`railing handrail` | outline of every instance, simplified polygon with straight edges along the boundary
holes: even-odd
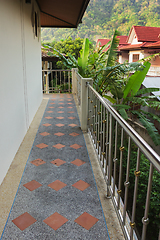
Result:
[[[43,69],[41,70],[46,72],[47,71],[52,72],[50,71],[54,72],[58,72],[56,71],[61,72],[67,71],[65,72],[71,72],[73,70],[67,69],[68,70],[64,69],[66,70],[60,69]]]
[[[138,146],[148,159],[160,173],[160,157],[148,144],[131,126],[121,117],[113,107],[104,101],[103,97],[88,83],[87,85],[92,91],[100,101],[112,115],[121,126],[131,138]]]

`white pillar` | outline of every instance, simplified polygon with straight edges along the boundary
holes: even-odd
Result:
[[[79,70],[76,68],[72,68],[72,94],[76,94],[76,84],[77,86],[76,77],[76,72]]]
[[[82,78],[81,81],[81,106],[80,117],[81,127],[82,131],[87,131],[87,126],[88,110],[88,88],[86,84],[88,82],[91,84],[89,85],[93,85],[93,80],[90,78]]]

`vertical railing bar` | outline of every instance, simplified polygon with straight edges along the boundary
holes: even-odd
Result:
[[[102,155],[103,167],[105,171],[105,166],[104,162],[105,158],[105,138],[106,134],[105,133],[106,119],[106,109],[104,106],[103,110],[104,108],[103,113],[103,146]]]
[[[61,90],[62,81],[61,76],[62,78],[62,73],[61,75],[62,72],[60,70],[60,88]]]
[[[57,70],[56,72],[56,90],[57,88]]]
[[[144,217],[142,219],[143,226],[142,233],[142,238],[140,239],[145,240],[146,238],[146,236],[147,226],[149,222],[148,213],[149,213],[150,199],[152,186],[153,172],[153,165],[151,162],[150,164],[149,176],[148,183],[147,194],[146,199],[145,210]]]
[[[126,178],[126,180],[124,184],[125,188],[124,204],[123,211],[123,225],[125,225],[126,215],[127,203],[128,197],[128,193],[129,183],[130,185],[129,181],[130,165],[130,161],[131,145],[131,140],[129,136],[128,141],[128,150],[127,163]]]
[[[53,71],[51,71],[51,76],[52,88],[52,94],[54,90],[53,87]]]
[[[64,83],[64,92],[66,92],[65,85],[65,72],[66,74],[65,70],[63,73]]]
[[[102,123],[103,117],[103,106],[100,102],[100,140],[99,138],[100,142],[99,146],[100,148],[100,161],[102,161],[102,152],[103,140],[102,136],[103,130],[103,121]]]
[[[106,147],[106,151],[104,152],[106,152],[105,157],[106,155],[106,167],[105,171],[107,176],[108,176],[108,154],[109,140],[109,114],[108,109],[106,113],[107,113],[107,118],[106,122],[107,120],[106,127],[106,144],[105,142]]]
[[[120,155],[120,160],[119,175],[119,181],[117,193],[118,193],[118,205],[117,207],[119,210],[120,206],[120,197],[122,192],[121,188],[122,178],[122,165],[123,153],[124,145],[123,147],[123,142],[124,132],[122,127],[121,132],[121,140]]]
[[[68,71],[68,84],[69,94],[70,92],[70,71]]]
[[[95,106],[94,108],[95,104],[95,101],[96,103],[94,93],[93,95],[93,116],[92,114],[93,122],[93,135],[94,145],[95,143],[95,133],[96,129],[95,122]]]
[[[133,240],[133,231],[135,227],[135,222],[136,206],[137,197],[138,189],[138,184],[140,173],[139,168],[140,170],[140,150],[138,147],[137,156],[137,161],[136,170],[134,174],[135,174],[135,182],[134,191],[133,200],[132,215],[130,224],[131,228],[130,235],[130,240]]]
[[[109,122],[110,122],[109,131],[109,153],[108,157],[109,155],[108,160],[108,177],[107,186],[108,184],[107,192],[107,196],[111,196],[110,195],[109,189],[108,191],[110,184],[111,186],[111,182],[112,168],[112,136],[113,132],[112,123],[113,118],[112,120],[112,116],[110,113],[110,117]]]
[[[97,98],[97,103],[96,114],[96,118],[97,118],[96,122],[96,126],[97,130],[96,129],[96,134],[97,138],[96,136],[97,140],[97,145],[98,155],[99,153],[99,114],[100,102]]]
[[[117,160],[118,160],[117,157],[117,140],[118,128],[118,124],[116,120],[115,131],[115,143],[114,156],[114,160],[113,158],[114,164],[114,172],[113,176],[114,174],[113,179],[113,196],[115,196],[115,190],[116,178],[116,174]]]

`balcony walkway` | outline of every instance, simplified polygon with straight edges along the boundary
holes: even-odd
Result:
[[[53,239],[57,240],[66,239],[72,239],[89,240],[98,239],[105,240],[109,239],[107,228],[97,189],[96,183],[94,178],[90,161],[81,129],[75,103],[72,95],[68,94],[54,94],[49,100],[32,147],[23,175],[6,224],[2,234],[1,239],[17,239],[19,240],[24,239],[31,240],[35,239],[46,240]]]

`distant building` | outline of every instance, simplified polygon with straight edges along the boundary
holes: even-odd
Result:
[[[160,28],[156,27],[138,26],[132,26],[128,37],[126,41],[126,45],[122,46],[119,46],[118,52],[119,54],[119,62],[122,63],[127,60],[129,61],[127,62],[135,62],[146,57],[156,53],[160,53]],[[148,75],[153,76],[160,76],[160,60],[159,55],[152,60],[151,61],[151,67],[149,73],[148,71]]]

